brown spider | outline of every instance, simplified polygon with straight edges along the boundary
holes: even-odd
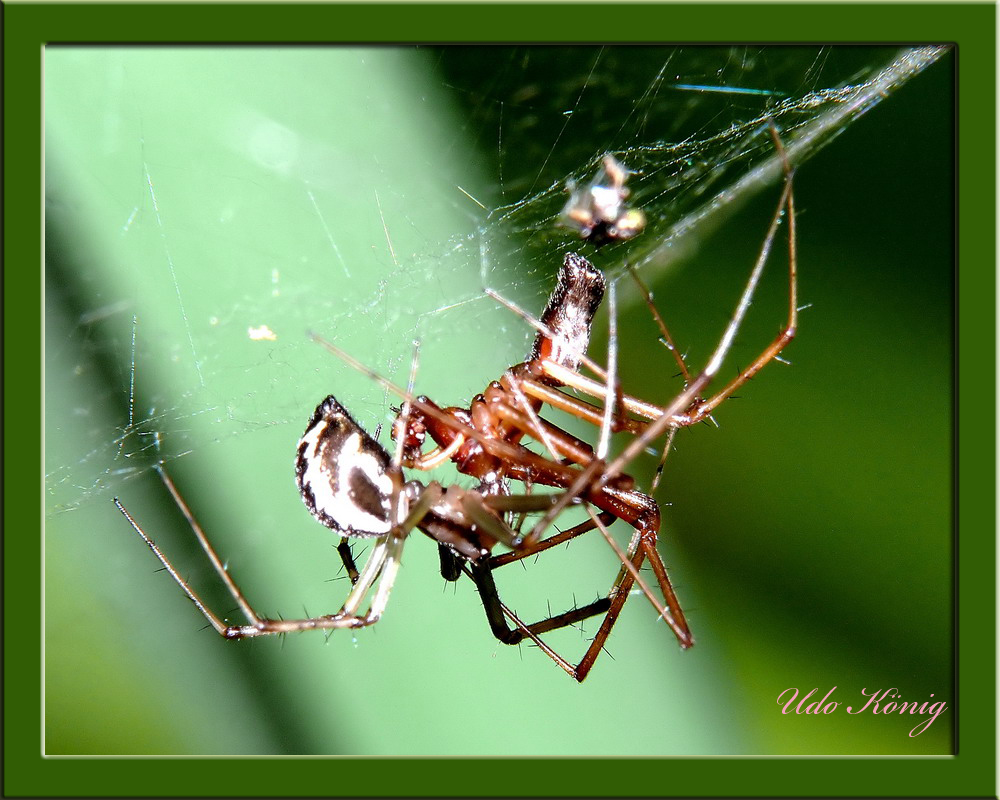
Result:
[[[602,649],[634,585],[638,583],[685,649],[694,641],[656,546],[660,520],[657,503],[637,489],[623,468],[659,437],[700,421],[780,352],[795,334],[797,321],[794,207],[789,166],[785,160],[785,187],[760,252],[734,313],[706,367],[693,377],[678,354],[686,388],[663,408],[620,393],[613,364],[615,342],[612,334],[606,373],[586,358],[591,322],[605,292],[605,277],[580,255],[566,254],[558,282],[539,322],[522,313],[539,331],[528,360],[511,368],[465,408],[441,408],[424,396],[413,398],[320,337],[313,337],[348,363],[397,392],[405,402],[392,428],[396,446],[393,457],[363,430],[331,394],[318,406],[298,444],[295,477],[305,504],[314,517],[341,536],[339,551],[354,586],[338,613],[302,619],[278,620],[258,616],[231,577],[166,472],[159,472],[214,567],[247,618],[247,625],[228,625],[206,606],[116,497],[116,506],[218,633],[230,640],[315,629],[358,628],[376,623],[385,609],[408,534],[416,527],[439,543],[443,575],[454,581],[463,571],[477,583],[493,634],[505,644],[530,639],[577,681],[584,680]],[[618,552],[623,567],[606,598],[527,625],[500,601],[491,573],[495,569],[597,528]],[[782,331],[751,365],[711,398],[701,395],[718,371],[747,312],[762,273],[783,212],[789,221],[789,312]],[[603,613],[601,627],[581,660],[574,665],[556,653],[540,635]],[[481,481],[475,489],[403,480],[402,467],[430,470],[450,459],[463,472]],[[537,416],[546,403],[601,427],[597,449]],[[545,539],[542,534],[570,503],[583,504],[591,520]],[[356,570],[348,542],[352,536],[376,539],[363,571]],[[606,529],[617,518],[636,528],[628,552],[622,552]],[[526,536],[512,528],[503,515],[545,512]],[[608,437],[619,430],[636,437],[614,460],[606,459]],[[552,486],[562,492],[511,494],[511,480],[530,486]],[[662,601],[648,587],[638,571],[647,560],[653,569]],[[564,393],[565,386],[602,402],[597,406]],[[549,455],[534,453],[520,442],[526,437],[542,445]],[[585,364],[600,380],[585,377],[579,370]],[[491,555],[498,543],[511,552]],[[436,447],[422,452],[428,436]],[[370,592],[369,609],[360,612]],[[783,162],[785,152],[774,134]]]

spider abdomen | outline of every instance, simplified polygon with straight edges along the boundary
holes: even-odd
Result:
[[[296,459],[296,482],[304,503],[314,517],[327,527],[344,536],[374,537],[387,534],[391,528],[391,502],[393,483],[386,471],[392,462],[387,452],[361,428],[334,396],[330,395],[318,405],[298,443]]]

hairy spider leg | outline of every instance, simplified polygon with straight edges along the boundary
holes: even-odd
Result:
[[[592,495],[584,493],[583,497],[589,503],[637,528],[642,535],[633,544],[627,555],[623,554],[614,542],[609,542],[623,563],[623,570],[636,577],[629,565],[635,557],[635,547],[641,545],[645,558],[649,558],[660,585],[661,592],[670,610],[668,612],[640,577],[638,581],[642,591],[674,631],[683,647],[689,647],[693,641],[680,605],[655,546],[659,528],[658,508],[652,498],[633,489],[633,480],[622,475],[614,488],[607,486]],[[544,433],[556,450],[553,458],[571,462],[587,468],[603,462],[588,444],[544,420],[540,420],[541,427],[536,434]],[[534,462],[535,453],[523,458],[535,481],[548,485],[566,486],[584,472],[562,465],[554,472]],[[494,405],[494,412],[498,417],[535,435],[536,431],[527,427],[530,421],[499,398]],[[534,531],[525,538],[525,548],[532,549],[539,540]],[[553,509],[572,493],[568,492],[556,499]],[[599,526],[596,520],[586,530]],[[625,587],[626,592],[632,589],[630,585]],[[641,566],[641,558],[635,567]],[[618,591],[617,584],[612,594]]]
[[[676,346],[663,318],[655,304],[652,292],[641,278],[632,264],[626,263],[626,268],[630,276],[639,289],[650,313],[662,336],[661,341],[671,353],[679,368],[685,384],[690,382],[691,376],[684,358]]]
[[[793,174],[785,159],[786,174],[784,187],[779,204],[756,262],[733,315],[709,361],[702,371],[675,400],[662,409],[660,415],[652,420],[646,431],[635,439],[609,464],[602,480],[615,475],[642,452],[654,440],[672,427],[678,427],[676,416],[682,414],[682,425],[692,425],[706,418],[714,408],[755,375],[761,368],[774,359],[796,334],[798,314],[797,301],[797,263],[795,218],[792,185]],[[746,368],[717,394],[703,402],[697,399],[717,373],[749,308],[769,255],[777,229],[786,210],[789,224],[789,308],[786,323],[770,345]],[[693,406],[693,411],[683,413]]]
[[[549,632],[579,623],[589,618],[606,612],[612,603],[606,596],[584,606],[575,608],[532,624],[525,624],[513,615],[508,616],[514,623],[514,628],[507,624],[508,615],[501,600],[493,578],[493,568],[487,561],[465,562],[461,567],[462,571],[474,581],[480,594],[491,630],[496,638],[504,644],[513,645],[519,644],[526,638],[533,638]]]
[[[607,597],[600,598],[585,606],[575,608],[561,614],[551,616],[533,624],[525,624],[517,621],[512,629],[509,625],[492,574],[499,567],[536,554],[569,540],[594,528],[595,522],[587,521],[528,548],[524,547],[503,554],[477,560],[469,560],[461,557],[450,547],[439,545],[439,553],[442,577],[450,581],[456,580],[464,573],[475,582],[483,604],[491,630],[498,640],[506,644],[518,644],[526,638],[578,623],[588,618],[605,612],[611,604]],[[613,515],[602,512],[601,517],[607,525],[615,519]]]
[[[630,276],[639,289],[650,313],[661,334],[660,342],[670,351],[678,366],[685,386],[690,383],[691,377],[685,359],[675,344],[663,317],[655,305],[652,292],[642,280],[634,266],[629,263],[625,264]],[[678,428],[674,427],[668,431],[661,455],[650,486],[650,493],[654,494],[660,483],[668,456],[671,451]]]
[[[316,629],[358,628],[370,625],[377,621],[384,609],[395,573],[383,575],[368,612],[362,615],[357,613],[365,597],[372,588],[388,560],[397,555],[402,537],[383,537],[378,540],[362,572],[358,575],[355,568],[352,578],[353,588],[341,610],[335,614],[303,619],[276,620],[261,616],[252,607],[239,587],[234,581],[170,476],[162,465],[157,465],[157,471],[176,505],[181,511],[216,572],[248,621],[247,625],[228,625],[205,604],[200,596],[180,574],[169,559],[147,534],[118,498],[112,499],[115,505],[134,530],[152,551],[165,569],[212,626],[214,630],[226,639],[238,639]],[[419,513],[419,507],[413,510]]]
[[[642,581],[638,571],[644,555],[640,554],[630,559],[620,550],[600,519],[615,519],[613,514],[592,515],[592,522],[583,524],[572,531],[574,536],[597,527],[617,550],[624,564],[609,596],[533,624],[526,624],[509,608],[501,602],[492,576],[493,566],[480,562],[470,562],[461,569],[475,581],[480,593],[492,631],[498,640],[507,644],[517,644],[527,637],[568,674],[579,682],[585,680],[601,651],[628,597],[633,580]],[[606,614],[599,629],[581,660],[575,665],[560,655],[541,638],[541,634],[579,622],[602,613]],[[507,625],[505,618],[513,622],[514,628]],[[634,541],[629,550],[637,550]],[[641,535],[637,531],[635,539]],[[643,588],[650,594],[648,587]],[[539,547],[534,552],[545,548]]]

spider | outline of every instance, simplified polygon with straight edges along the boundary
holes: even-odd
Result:
[[[603,160],[602,167],[587,186],[580,189],[571,180],[566,186],[570,196],[561,213],[563,223],[577,230],[581,238],[590,241],[595,247],[614,241],[631,239],[640,233],[645,225],[645,216],[641,210],[628,208],[625,204],[630,192],[624,185],[630,172],[616,159],[608,153]]]
[[[528,360],[509,369],[466,408],[441,408],[428,398],[401,390],[325,340],[312,337],[344,360],[401,395],[404,403],[392,427],[396,448],[393,457],[362,429],[332,394],[318,405],[298,443],[295,473],[302,500],[316,519],[342,537],[338,550],[353,584],[340,612],[302,619],[268,619],[256,613],[230,575],[166,472],[159,467],[160,475],[215,569],[247,619],[246,625],[229,625],[210,610],[116,497],[115,505],[215,630],[226,639],[238,639],[316,629],[360,628],[376,623],[384,611],[398,569],[405,539],[415,527],[439,543],[443,576],[454,581],[464,573],[477,584],[493,635],[508,645],[529,639],[577,681],[584,681],[603,647],[634,585],[639,584],[684,649],[695,643],[656,546],[661,518],[655,500],[638,490],[623,468],[660,436],[676,430],[699,422],[778,354],[795,335],[797,323],[795,231],[791,171],[777,135],[772,131],[784,164],[785,186],[764,242],[733,315],[705,369],[693,377],[677,354],[687,386],[663,408],[620,393],[614,369],[615,337],[611,336],[607,372],[586,358],[591,323],[607,289],[604,275],[579,254],[566,253],[555,289],[539,321],[517,310],[539,330]],[[597,528],[617,551],[622,567],[608,595],[586,606],[526,625],[499,598],[492,574],[495,569],[547,549]],[[789,309],[786,324],[770,345],[742,372],[712,397],[701,396],[719,369],[748,310],[784,212],[789,223]],[[555,652],[540,635],[601,614],[605,617],[582,659],[575,665]],[[545,403],[601,427],[600,443],[595,448],[537,416]],[[480,482],[474,489],[404,480],[402,467],[428,471],[448,460]],[[570,503],[583,505],[591,519],[545,539],[542,534]],[[617,518],[636,529],[627,552],[621,551],[606,529]],[[348,541],[357,537],[374,539],[374,546],[361,572],[355,566]],[[505,514],[543,513],[541,520],[525,535],[510,525]],[[636,437],[615,459],[607,460],[608,436],[620,430]],[[561,489],[560,493],[511,493],[509,481]],[[645,562],[652,566],[662,603],[638,573]],[[566,386],[603,403],[596,406],[563,392]],[[525,436],[543,446],[549,455],[537,454],[521,443]],[[595,372],[600,381],[582,375],[581,365]],[[499,555],[491,553],[499,543],[510,551]],[[435,445],[429,453],[423,451],[428,436]],[[609,303],[613,306],[614,284],[609,285]],[[369,610],[360,611],[370,593]]]
[[[442,574],[454,581],[464,572],[473,578],[480,590],[490,625],[501,641],[514,645],[527,636],[538,641],[538,634],[572,624],[614,607],[609,596],[527,627],[500,602],[491,572],[504,562],[491,559],[490,552],[500,542],[522,558],[595,527],[589,522],[537,544],[513,530],[500,515],[505,512],[551,511],[560,498],[545,494],[510,495],[508,477],[555,485],[566,484],[578,471],[526,450],[513,432],[496,441],[471,426],[478,410],[464,416],[453,409],[443,412],[425,396],[413,399],[328,342],[315,338],[348,362],[398,391],[406,398],[394,425],[397,446],[395,459],[357,423],[332,394],[318,405],[297,447],[295,478],[305,505],[316,519],[342,537],[338,550],[354,586],[339,613],[306,619],[276,620],[258,616],[232,578],[164,468],[157,470],[219,575],[249,622],[231,626],[210,610],[116,497],[116,506],[214,628],[224,638],[237,639],[314,629],[358,628],[376,623],[384,610],[397,571],[404,539],[415,526],[437,541],[441,549]],[[533,360],[545,354],[568,368],[577,368],[589,338],[590,324],[604,294],[604,276],[583,258],[569,253],[541,324],[552,326],[536,338]],[[401,465],[428,470],[454,456],[468,443],[479,443],[481,484],[473,490],[403,480]],[[603,505],[629,503],[658,519],[655,503],[631,488],[631,479],[621,478],[599,492]],[[349,547],[350,538],[374,538],[377,542],[363,570],[358,572]],[[439,438],[442,425],[461,438],[426,455],[418,452],[426,431]],[[671,589],[672,612],[657,606],[689,643],[690,636]],[[494,470],[483,469],[486,449],[508,462]],[[603,513],[605,523],[628,514],[620,510]],[[359,613],[367,594],[375,590],[368,611]],[[560,449],[570,448],[568,434],[560,437]],[[590,451],[587,445],[578,441],[578,452]],[[513,630],[504,622],[505,615],[515,622]],[[682,627],[672,621],[672,613],[680,617]],[[547,440],[555,433],[537,433]]]

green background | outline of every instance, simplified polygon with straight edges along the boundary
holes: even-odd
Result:
[[[413,331],[424,339],[418,388],[444,401],[468,396],[523,351],[524,331],[472,301],[482,281],[537,298],[536,276],[467,274],[448,256],[436,274],[427,261],[475,213],[450,199],[453,182],[475,195],[497,190],[495,151],[471,149],[481,137],[505,155],[505,186],[517,197],[516,161],[538,161],[515,137],[520,119],[533,140],[551,144],[554,135],[504,106],[509,140],[498,149],[484,108],[509,95],[458,57],[397,52],[296,54],[118,53],[95,50],[48,54],[48,281],[46,402],[49,505],[46,534],[46,753],[693,755],[710,754],[945,754],[953,751],[953,709],[916,739],[898,717],[782,717],[774,699],[785,688],[837,687],[838,699],[854,702],[863,688],[898,686],[906,699],[945,698],[952,708],[952,415],[953,277],[951,60],[936,65],[845,132],[797,174],[803,313],[800,338],[787,353],[795,367],[773,366],[718,414],[721,430],[701,429],[680,437],[658,498],[666,506],[665,553],[699,639],[694,651],[681,655],[639,599],[633,602],[589,680],[577,687],[539,653],[495,645],[470,586],[442,589],[428,542],[412,541],[385,621],[362,635],[226,645],[199,628],[199,618],[117,516],[109,497],[116,493],[194,577],[200,562],[148,468],[148,459],[193,451],[170,463],[172,472],[256,605],[269,611],[333,610],[344,584],[328,584],[337,560],[291,490],[288,453],[314,403],[333,389],[370,428],[380,419],[385,396],[306,341],[307,327],[332,336],[367,363],[404,380]],[[756,253],[774,198],[769,195],[699,244],[697,258],[651,279],[671,328],[690,341],[693,364],[705,358]],[[624,385],[638,396],[653,397],[672,373],[641,306],[622,309]],[[265,136],[257,150],[235,154],[221,119],[219,87],[283,123],[239,118]],[[780,268],[733,355],[745,363],[772,334],[781,313]],[[590,591],[609,561],[599,547],[568,562]],[[135,408],[146,429],[126,428],[133,312],[137,314]],[[650,86],[647,70],[602,76],[628,99]],[[593,55],[540,73],[555,86],[581,80]],[[557,178],[609,145],[605,120],[577,162],[551,166]],[[549,90],[523,49],[511,51],[514,73]],[[464,299],[468,313],[438,323],[424,311]],[[277,343],[249,342],[244,328],[264,321],[279,333]],[[301,163],[326,165],[328,175],[295,173]],[[317,153],[296,148],[322,141],[330,149]],[[156,429],[176,440],[150,444]]]

